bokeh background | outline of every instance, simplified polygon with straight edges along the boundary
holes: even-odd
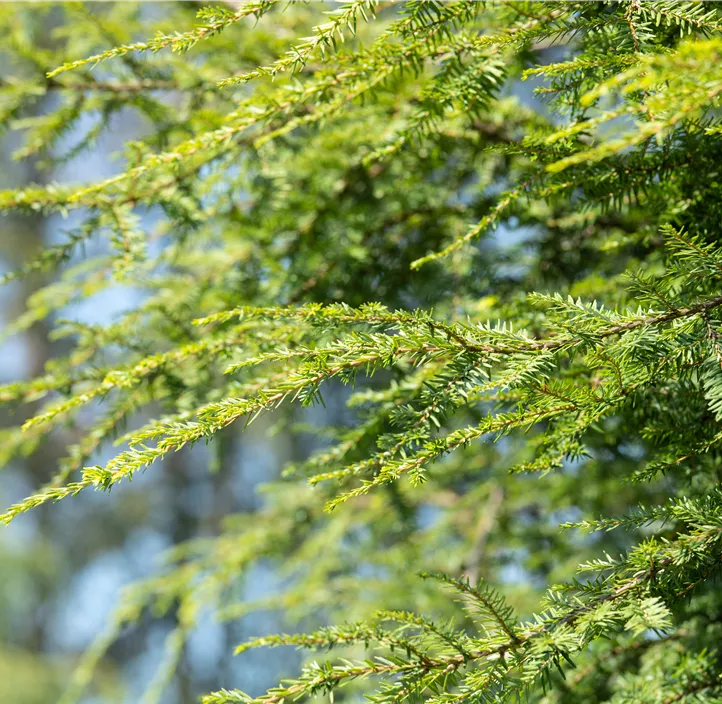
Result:
[[[231,512],[255,511],[262,501],[257,486],[273,478],[299,450],[283,436],[267,441],[263,419],[247,433],[228,435],[227,458],[221,471],[208,473],[209,455],[205,446],[177,453],[134,482],[118,488],[111,496],[88,492],[67,505],[60,504],[29,513],[0,531],[0,701],[18,704],[49,704],[58,700],[79,657],[106,628],[123,586],[157,572],[167,548],[191,537],[213,533],[221,517]],[[233,647],[248,636],[279,630],[274,614],[266,612],[221,624],[208,613],[191,637],[177,677],[162,697],[162,702],[185,704],[220,685],[258,692],[275,683],[280,673],[289,671],[298,659],[293,652],[277,652],[272,658],[253,652],[233,659]],[[117,113],[93,146],[51,170],[36,168],[35,161],[16,161],[11,156],[20,144],[20,133],[5,128],[0,136],[0,188],[16,188],[31,183],[95,181],[116,174],[124,163],[118,154],[128,140],[138,139],[148,131],[148,124],[133,109]],[[85,697],[84,702],[138,702],[164,655],[166,637],[176,624],[172,615],[159,620],[148,617],[137,627],[124,632],[110,650],[108,662],[99,672],[98,682],[103,693]],[[52,339],[48,322],[42,320],[23,333],[14,335],[9,325],[26,311],[27,298],[52,279],[52,274],[35,276],[0,287],[0,384],[41,375],[46,361],[65,350],[65,341]],[[74,223],[74,217],[0,216],[0,274],[18,268],[46,245],[60,242]],[[0,501],[5,507],[29,495],[44,482],[73,433],[68,428],[30,458],[15,459],[0,474]],[[67,306],[53,318],[66,318],[89,324],[108,324],[139,303],[143,293],[118,284],[81,303]],[[5,3],[2,11],[35,13],[40,30],[29,41],[43,42],[59,24],[59,15],[31,4]],[[247,597],[253,599],[279,588],[272,570],[260,567],[247,579]],[[86,113],[52,149],[62,155],[97,124],[98,117]],[[22,72],[0,48],[0,73],[6,81],[22,78]],[[179,5],[155,2],[144,9],[149,24]],[[6,407],[0,411],[0,423],[6,427],[17,424],[29,409],[16,412]],[[44,114],[58,106],[51,93],[34,105],[34,114]],[[76,254],[72,263],[104,246],[97,242]],[[189,21],[200,4],[186,2]],[[167,90],[161,97],[171,105],[178,97]],[[146,214],[146,226],[152,225],[153,212]],[[106,453],[95,461],[99,463],[113,455]]]

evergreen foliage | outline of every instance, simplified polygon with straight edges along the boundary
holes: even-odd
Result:
[[[234,620],[256,609],[278,609],[310,632],[262,637],[237,648],[292,646],[313,651],[300,673],[258,697],[224,688],[203,697],[204,704],[273,704],[327,694],[387,704],[423,699],[438,704],[478,704],[527,698],[540,702],[716,702],[722,700],[721,597],[716,585],[722,553],[722,244],[720,240],[722,17],[716,2],[452,2],[351,0],[333,5],[263,1],[197,10],[180,2],[149,31],[143,8],[125,4],[11,7],[1,21],[2,45],[14,68],[0,85],[0,120],[23,135],[16,157],[56,166],[94,147],[114,121],[134,110],[148,121],[144,139],[127,144],[119,172],[99,182],[53,183],[0,192],[3,212],[67,216],[67,235],[2,280],[42,275],[45,281],[4,334],[19,334],[46,318],[67,349],[38,377],[0,387],[0,399],[25,420],[3,432],[1,462],[41,450],[49,435],[66,438],[66,456],[34,494],[4,511],[7,524],[42,505],[129,482],[171,453],[209,441],[208,472],[225,465],[222,439],[260,416],[272,418],[276,432],[318,437],[311,452],[267,485],[262,510],[228,517],[218,530],[175,547],[161,573],[128,589],[108,630],[84,657],[63,702],[79,698],[116,635],[148,611],[157,616],[179,609],[167,656],[144,701],[161,701],[184,645],[204,608]],[[63,319],[66,307],[119,285],[144,294],[138,306],[100,327]],[[237,585],[260,563],[274,565],[287,582],[283,591],[251,604],[237,599]],[[66,138],[85,115],[92,125],[74,145]],[[56,23],[50,41],[39,35],[46,22]],[[32,111],[52,93],[52,109]],[[326,403],[325,414],[302,409]]]

